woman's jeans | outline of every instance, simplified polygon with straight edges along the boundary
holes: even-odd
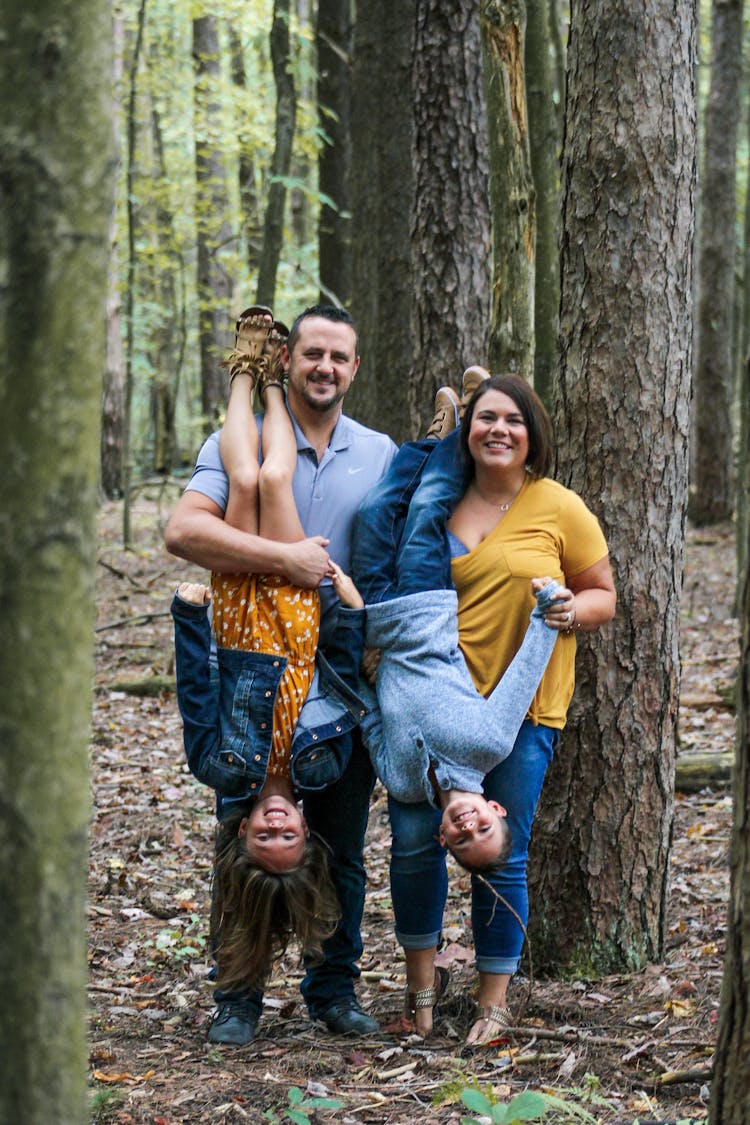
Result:
[[[445,853],[437,837],[442,813],[427,803],[403,804],[388,797],[392,831],[391,889],[397,939],[404,949],[422,950],[435,946],[439,941],[448,886]],[[525,928],[528,920],[527,859],[532,825],[544,778],[559,740],[559,730],[525,720],[510,755],[484,778],[484,797],[497,801],[506,808],[512,837],[512,854],[499,872],[486,873],[484,877],[518,915]],[[477,967],[482,973],[511,974],[517,971],[525,935],[518,921],[482,882],[472,876],[472,924]]]
[[[400,448],[387,473],[372,489],[360,508],[355,525],[352,552],[352,577],[367,605],[418,592],[453,588],[446,524],[457,502],[465,491],[467,480],[460,456],[457,430],[439,442],[429,439],[406,443]]]

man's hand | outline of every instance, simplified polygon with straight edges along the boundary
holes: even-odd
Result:
[[[306,588],[316,588],[329,571],[329,556],[325,548],[330,541],[318,535],[296,542],[283,545],[284,558],[283,572],[291,584]]]

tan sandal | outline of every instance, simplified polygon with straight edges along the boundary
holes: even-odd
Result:
[[[509,1036],[502,1033],[507,1029],[514,1026],[514,1019],[510,1008],[506,1006],[490,1005],[486,1007],[478,1008],[469,1035],[478,1024],[486,1021],[488,1025],[481,1039],[471,1041],[467,1040],[467,1045],[471,1047],[487,1046],[509,1041]]]
[[[263,355],[267,360],[269,376],[268,385],[283,385],[285,374],[282,366],[281,355],[281,349],[288,339],[289,331],[286,325],[279,321],[274,320],[263,347]]]
[[[404,1014],[405,1018],[415,1023],[418,1010],[427,1008],[434,1009],[437,1005],[447,990],[450,975],[448,970],[441,966],[436,966],[433,985],[429,987],[413,991],[407,991],[405,995]]]
[[[236,324],[234,348],[221,365],[229,368],[230,378],[230,385],[235,376],[240,373],[247,374],[252,378],[254,386],[258,375],[268,368],[269,360],[265,353],[275,322],[268,319],[273,316],[271,309],[261,305],[255,305],[244,310],[237,319]]]

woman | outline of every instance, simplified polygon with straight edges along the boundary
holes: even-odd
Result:
[[[459,434],[465,472],[458,503],[452,500],[459,488],[455,471],[437,490],[434,478],[426,494],[436,521],[453,506],[447,525],[458,604],[460,646],[476,688],[485,695],[493,690],[523,640],[532,604],[529,579],[545,573],[565,585],[544,615],[547,623],[561,634],[510,755],[484,778],[484,796],[506,808],[513,841],[511,853],[503,869],[483,878],[472,877],[472,922],[479,979],[478,1010],[466,1043],[480,1046],[496,1039],[513,1020],[507,1005],[507,987],[520,961],[524,932],[528,915],[526,866],[532,823],[547,767],[559,740],[574,687],[575,633],[593,631],[614,616],[616,598],[606,544],[595,517],[576,494],[548,478],[554,454],[550,417],[534,391],[517,375],[500,375],[482,381],[467,406]],[[414,998],[416,1030],[429,1035],[440,982],[434,964],[447,890],[445,855],[437,839],[435,810],[426,803],[409,805],[390,800],[392,830],[391,885],[397,936],[405,951],[408,993]],[[417,490],[412,506],[424,514],[425,497]],[[494,892],[511,906],[510,912]]]

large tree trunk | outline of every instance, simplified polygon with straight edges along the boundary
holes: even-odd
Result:
[[[738,710],[738,727],[734,769],[734,820],[730,856],[730,895],[723,982],[709,1117],[710,1125],[747,1125],[750,1121],[750,943],[750,565],[750,549],[746,538],[744,552],[743,591],[741,602],[742,640],[737,692]],[[746,468],[742,481],[744,488],[750,488],[750,473]]]
[[[89,808],[88,743],[92,674],[93,592],[100,414],[114,161],[111,119],[111,12],[100,0],[39,0],[35,5],[5,5],[3,27],[3,66],[0,72],[0,270],[0,442],[5,460],[0,483],[0,586],[2,590],[0,810],[0,989],[0,1120],[16,1125],[81,1125],[90,1118],[87,1094],[85,908]]]
[[[353,400],[361,417],[401,441],[421,431],[432,416],[434,393],[443,382],[456,384],[465,365],[485,359],[489,242],[486,127],[476,6],[469,0],[413,0],[407,3],[384,0],[360,7],[355,28],[354,98],[352,129],[353,271],[352,307],[360,332],[363,367]]]
[[[231,247],[232,238],[227,218],[226,173],[221,155],[215,144],[215,138],[221,135],[222,123],[215,90],[220,74],[219,44],[216,19],[213,15],[193,19],[193,54],[195,81],[194,96],[196,151],[197,292],[199,305],[199,338],[202,412],[205,432],[213,430],[226,397],[224,376],[219,365],[231,342],[229,312],[232,295],[232,279],[222,260],[222,251]]]
[[[534,388],[546,405],[550,407],[553,381],[557,370],[560,284],[559,223],[559,156],[562,138],[554,102],[550,55],[550,22],[545,4],[535,2],[528,6],[525,52],[525,61],[530,153],[536,203],[536,224],[534,290],[534,357],[533,372]]]
[[[351,287],[350,214],[349,176],[351,163],[351,79],[352,23],[351,0],[319,0],[317,23],[318,84],[317,93],[319,124],[325,139],[319,154],[318,165],[319,188],[322,198],[318,223],[319,267],[321,299],[343,305],[349,302]]]
[[[530,160],[524,60],[526,6],[523,0],[482,0],[480,7],[487,93],[487,111],[489,127],[493,246],[492,305],[489,345],[489,362],[493,371],[515,371],[532,380],[534,361],[534,274],[536,231],[536,201]]]
[[[733,379],[732,362],[732,330],[735,276],[735,205],[736,145],[741,96],[742,42],[742,0],[713,0],[711,85],[705,115],[704,145],[705,151],[701,196],[698,268],[697,350],[695,373],[694,432],[690,511],[691,520],[700,526],[730,518],[734,508],[731,409]]]
[[[653,0],[647,7],[620,0],[606,7],[583,0],[573,5],[568,61],[569,82],[563,169],[562,371],[556,418],[559,438],[558,477],[581,494],[600,517],[612,554],[619,603],[615,623],[580,644],[577,694],[558,756],[550,771],[535,829],[531,878],[533,897],[531,941],[536,966],[566,965],[579,972],[600,973],[636,968],[661,955],[673,802],[674,761],[679,680],[678,621],[686,502],[691,351],[691,276],[694,221],[695,135],[694,69],[696,24],[692,0]]]
[[[285,178],[289,177],[296,115],[296,102],[294,80],[290,67],[289,0],[275,0],[273,21],[270,39],[272,60],[277,93],[275,145],[271,168],[271,177],[265,214],[256,298],[259,303],[272,306],[275,298],[276,277],[283,243],[283,224],[286,195]]]

